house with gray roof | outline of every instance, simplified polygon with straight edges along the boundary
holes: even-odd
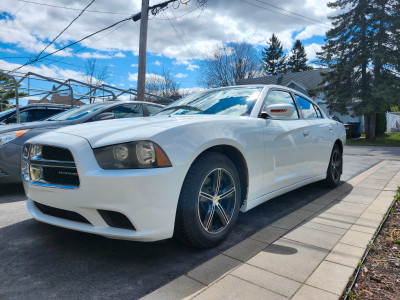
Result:
[[[322,79],[321,72],[326,72],[328,69],[323,69],[316,69],[298,72],[274,75],[255,78],[242,79],[238,81],[238,85],[257,84],[272,84],[285,86],[291,88],[309,96],[308,90],[317,88]],[[337,117],[345,123],[352,122],[361,122],[361,131],[364,132],[363,128],[364,128],[363,116],[355,116],[351,104],[347,108],[349,114],[343,115],[335,111],[332,111],[327,107],[326,100],[323,93],[321,93],[317,96],[312,98],[324,111],[328,115],[333,115]]]

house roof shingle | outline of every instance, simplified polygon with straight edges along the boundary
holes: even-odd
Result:
[[[322,79],[320,72],[326,72],[326,69],[315,69],[299,72],[291,73],[268,76],[256,78],[243,79],[239,80],[238,85],[257,84],[276,84],[286,86],[292,81],[297,83],[301,85],[307,89],[313,89],[317,88]],[[282,77],[279,76],[282,75]]]

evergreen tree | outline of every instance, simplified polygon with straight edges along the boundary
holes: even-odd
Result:
[[[263,66],[265,74],[270,75],[275,75],[280,72],[285,72],[286,66],[286,56],[283,52],[283,48],[278,38],[273,34],[268,43],[267,42],[268,46],[262,51],[262,56]]]
[[[398,55],[394,55],[393,50],[398,49],[398,45],[392,38],[398,30],[397,21],[393,12],[396,0],[335,0],[327,5],[340,11],[337,16],[331,18],[334,28],[326,32],[326,43],[322,48],[322,52],[318,54],[320,63],[328,68],[327,72],[321,73],[323,78],[321,89],[325,94],[330,108],[343,113],[346,112],[346,105],[351,102],[359,103],[354,110],[358,114],[363,114],[365,118],[366,139],[375,139],[376,119],[377,113],[384,111],[394,99],[394,92],[400,86],[399,79],[393,73]]]
[[[308,70],[309,68],[307,65],[307,58],[306,54],[305,49],[302,43],[299,39],[297,39],[293,47],[290,55],[287,62],[287,70],[289,70],[292,72],[298,72]]]
[[[15,98],[15,89],[13,80],[8,77],[1,75],[0,76],[0,112],[6,110],[8,107],[9,103],[9,99]],[[18,94],[21,98],[22,97],[26,95],[26,93],[19,92]]]

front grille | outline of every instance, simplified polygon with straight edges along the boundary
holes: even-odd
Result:
[[[75,186],[79,186],[79,179],[78,174],[76,168],[51,167],[43,167],[42,170],[42,178],[47,182],[53,184],[60,185]]]
[[[83,223],[91,224],[88,220],[81,215],[75,212],[57,208],[52,207],[42,204],[35,202],[34,203],[39,210],[44,214],[60,218]]]
[[[39,185],[45,185],[54,187],[71,188],[76,188],[80,186],[80,181],[75,163],[72,154],[69,150],[64,148],[46,145],[39,145],[34,144],[30,145],[29,158],[24,158],[24,160],[29,167],[29,179],[31,183]]]
[[[42,158],[46,160],[62,161],[69,162],[75,162],[71,153],[68,149],[57,147],[45,145],[43,145],[42,148]]]

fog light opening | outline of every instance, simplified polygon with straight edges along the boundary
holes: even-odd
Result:
[[[123,229],[133,230],[137,230],[135,228],[128,218],[123,214],[118,212],[106,210],[101,210],[99,209],[98,211],[101,216],[107,224],[111,227]]]

